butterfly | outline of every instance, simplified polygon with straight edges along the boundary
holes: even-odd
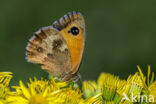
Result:
[[[77,74],[81,62],[85,44],[85,22],[83,17],[81,13],[73,11],[68,13],[56,21],[51,25],[46,27],[43,27],[36,32],[34,34],[29,41],[27,46],[26,49],[26,58],[28,62],[36,63],[41,65],[41,68],[54,76],[58,77],[60,81],[73,81],[75,82],[79,80],[79,75]]]

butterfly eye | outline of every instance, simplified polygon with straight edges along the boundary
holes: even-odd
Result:
[[[67,32],[71,33],[76,36],[77,35],[79,34],[79,29],[77,27],[73,27]]]

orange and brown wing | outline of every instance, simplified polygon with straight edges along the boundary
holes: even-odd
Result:
[[[85,22],[83,17],[81,13],[77,12],[70,12],[68,13],[61,18],[55,22],[54,21],[53,27],[57,29],[59,31],[60,31],[67,44],[71,55],[72,61],[72,74],[73,74],[77,73],[82,57],[83,52],[85,43]]]
[[[66,79],[63,77],[70,72],[67,71],[71,71],[68,69],[71,69],[72,65],[72,62],[70,54],[68,48],[67,44],[60,32],[51,26],[40,29],[38,32],[35,33],[35,34],[29,41],[28,45],[26,49],[27,50],[26,55],[27,60],[34,63],[40,64],[42,68],[53,75],[58,77],[60,78],[64,78],[64,79],[61,80],[68,80]]]

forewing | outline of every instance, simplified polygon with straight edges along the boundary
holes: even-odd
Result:
[[[79,68],[79,64],[80,65],[83,53],[85,42],[85,22],[83,17],[81,13],[73,11],[74,12],[70,12],[65,15],[58,20],[54,22],[52,26],[58,30],[59,31],[60,31],[64,38],[68,46],[72,60],[72,70],[71,68],[72,74],[78,73],[77,72]],[[72,32],[70,32],[72,27],[76,27],[78,29],[79,33],[76,35],[72,34]]]

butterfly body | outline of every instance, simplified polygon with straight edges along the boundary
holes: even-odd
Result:
[[[82,57],[83,52],[85,43],[85,23],[83,17],[80,13],[76,12],[70,12],[58,20],[56,21],[50,26],[42,28],[38,31],[35,34],[29,41],[28,45],[26,49],[27,50],[26,57],[28,61],[39,64],[41,65],[42,69],[46,70],[49,73],[59,78],[60,80],[65,81],[77,81],[79,78],[77,74]]]

